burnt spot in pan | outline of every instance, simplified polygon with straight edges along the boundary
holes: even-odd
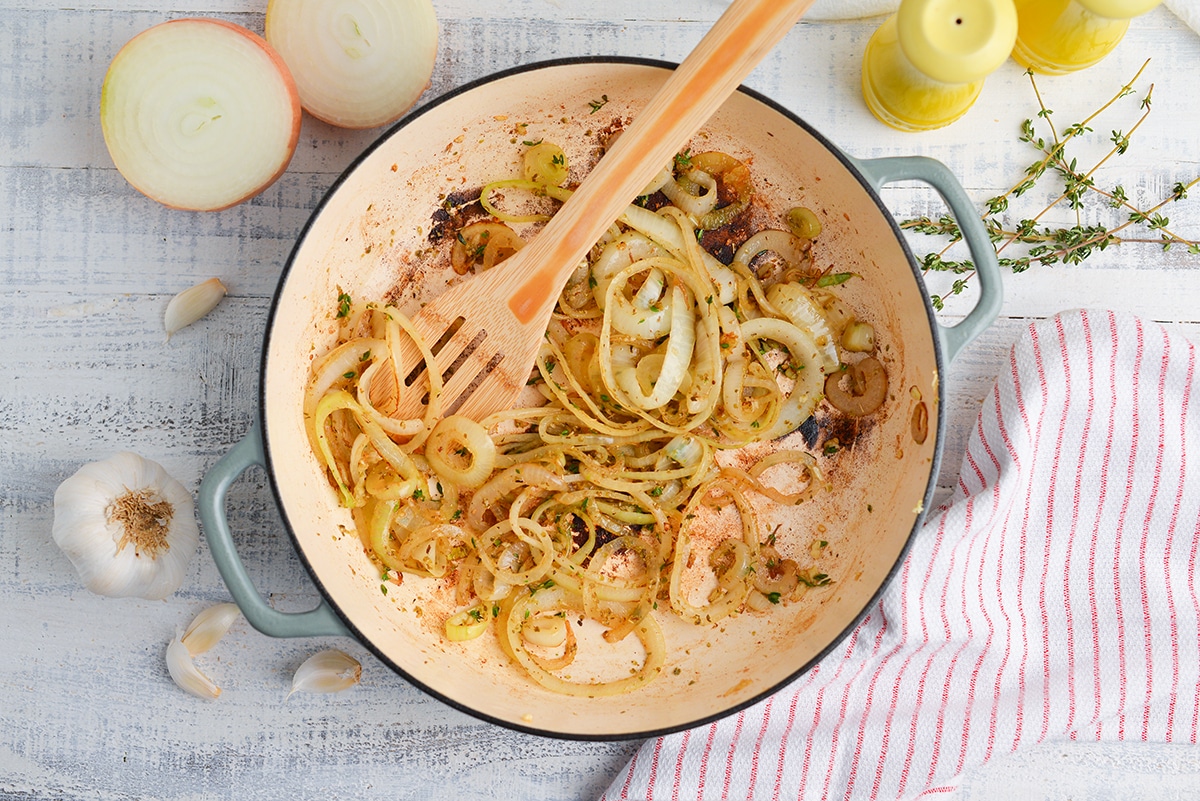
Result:
[[[712,230],[704,231],[699,240],[701,246],[722,263],[727,265],[731,263],[738,247],[748,239],[751,235],[762,227],[757,220],[758,215],[753,212],[755,208],[753,202],[747,208],[735,217],[727,224]]]
[[[471,223],[490,216],[480,203],[481,186],[472,189],[455,191],[447,195],[440,205],[431,215],[432,225],[428,235],[428,242],[435,245],[452,237],[464,227]]]
[[[657,191],[651,194],[642,196],[636,199],[636,204],[651,211],[658,211],[666,206],[670,205],[670,201],[662,191]]]
[[[816,449],[828,456],[833,456],[845,451],[853,451],[856,443],[867,436],[875,427],[874,415],[859,417],[853,417],[839,413],[833,410],[825,410],[809,420],[801,428],[801,433],[807,445],[811,448]]]
[[[821,430],[814,417],[810,416],[804,423],[802,423],[798,430],[807,448],[811,449],[815,449],[820,438]]]

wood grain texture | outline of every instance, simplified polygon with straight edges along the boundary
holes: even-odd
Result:
[[[0,780],[0,798],[134,799],[249,798],[588,798],[599,793],[636,743],[578,744],[516,735],[476,721],[418,692],[349,640],[283,641],[267,639],[242,622],[199,663],[225,690],[212,704],[181,693],[167,676],[162,654],[176,627],[228,595],[203,543],[181,592],[162,602],[102,599],[81,590],[69,563],[50,541],[53,489],[83,463],[125,448],[157,460],[192,490],[256,417],[260,350],[271,295],[295,238],[329,186],[379,132],[347,132],[306,118],[293,164],[276,184],[248,203],[212,215],[167,210],[133,192],[111,165],[97,122],[99,90],[109,60],[129,37],[158,21],[191,14],[215,15],[262,31],[262,6],[242,0],[185,0],[166,5],[134,0],[56,4],[0,0],[0,435]],[[860,53],[879,20],[799,24],[746,83],[799,114],[853,157],[924,154],[944,161],[980,203],[1015,182],[1033,154],[1016,140],[1018,123],[1037,109],[1026,76],[1010,62],[989,79],[977,104],[962,121],[939,131],[909,136],[888,130],[867,113],[858,90]],[[495,70],[563,55],[612,54],[679,61],[725,7],[721,0],[686,3],[434,0],[442,30],[432,85],[420,103]],[[1007,276],[1003,318],[963,352],[945,375],[949,427],[939,485],[952,488],[970,427],[1012,343],[1029,320],[1078,306],[1122,308],[1162,322],[1200,342],[1200,258],[1132,244],[1097,254],[1084,264]],[[1072,122],[1091,111],[1153,55],[1144,79],[1154,82],[1155,109],[1126,153],[1096,177],[1149,204],[1200,173],[1200,108],[1194,103],[1200,39],[1162,9],[1139,19],[1115,54],[1090,71],[1039,82],[1057,123]],[[255,469],[237,483],[228,502],[230,521],[252,579],[273,604],[289,611],[318,602],[275,511],[264,475]],[[285,697],[293,669],[316,649],[339,646],[364,661],[363,685],[341,695]],[[166,342],[161,316],[171,295],[215,274],[228,284],[231,294],[211,315]],[[923,186],[885,188],[883,200],[899,218],[940,213],[940,202]],[[1200,199],[1169,208],[1173,230],[1200,238]],[[1096,125],[1102,144],[1108,129],[1130,129],[1138,114],[1135,101]],[[951,324],[969,308],[969,294],[949,301],[943,319]],[[914,251],[924,254],[929,244],[913,236]]]

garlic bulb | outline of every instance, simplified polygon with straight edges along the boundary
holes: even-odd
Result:
[[[199,529],[194,517],[192,495],[157,463],[124,451],[107,459],[85,465],[60,485],[54,495],[53,539],[70,559],[86,587],[97,594],[115,597],[165,598],[180,587],[199,540]]]

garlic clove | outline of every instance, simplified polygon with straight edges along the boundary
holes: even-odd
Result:
[[[97,594],[115,597],[165,598],[181,586],[200,539],[191,494],[158,463],[124,451],[109,458],[85,465],[59,485],[54,496],[53,539],[69,558],[86,587]]]
[[[181,639],[188,652],[193,656],[206,652],[224,637],[233,623],[240,617],[241,611],[236,604],[227,602],[208,607],[196,616],[185,631]]]
[[[216,700],[220,695],[222,690],[195,666],[191,654],[183,641],[181,631],[177,630],[176,636],[167,647],[166,662],[171,677],[178,686],[193,695],[208,700]]]
[[[181,329],[199,320],[213,310],[227,293],[225,285],[217,278],[213,277],[174,296],[168,304],[163,318],[168,338]]]
[[[359,683],[362,670],[361,665],[356,659],[337,649],[329,649],[318,652],[303,662],[294,674],[292,687],[287,697],[297,692],[333,693],[347,689]]]

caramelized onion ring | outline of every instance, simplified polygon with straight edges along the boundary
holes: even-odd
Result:
[[[873,413],[881,406],[886,397],[888,382],[886,370],[878,360],[872,357],[868,357],[858,362],[848,365],[846,370],[831,374],[825,381],[825,394],[830,403],[841,412],[852,417],[862,417]]]

